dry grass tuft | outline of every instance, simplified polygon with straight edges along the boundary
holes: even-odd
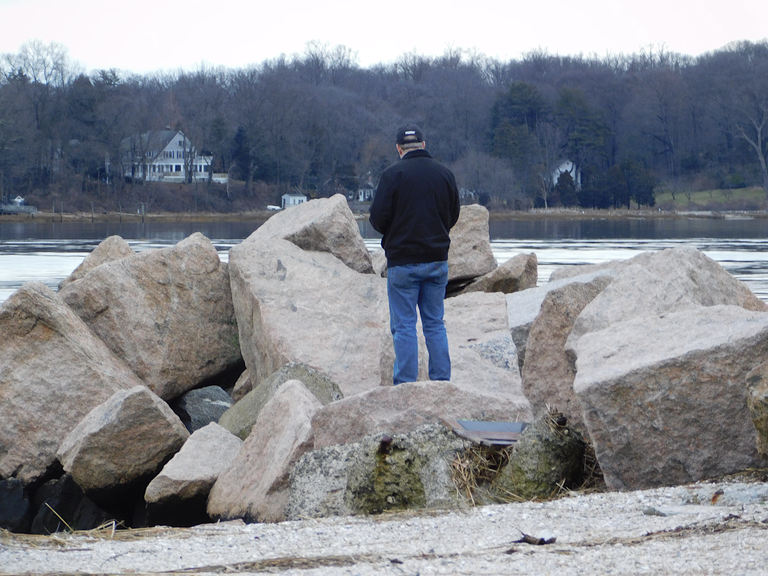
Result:
[[[512,448],[496,448],[474,445],[463,453],[458,454],[451,464],[453,481],[457,488],[457,493],[465,495],[472,505],[476,505],[475,495],[480,486],[491,483],[496,477],[509,460]]]

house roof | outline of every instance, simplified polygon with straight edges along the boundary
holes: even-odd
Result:
[[[175,130],[162,130],[158,131],[149,131],[140,135],[140,148],[147,151],[158,153],[164,149],[179,133],[184,137],[183,131]],[[121,144],[122,148],[126,150],[130,150],[134,142],[132,137],[124,138]]]

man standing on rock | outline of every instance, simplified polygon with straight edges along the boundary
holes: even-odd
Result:
[[[453,173],[433,158],[426,149],[423,131],[416,124],[409,124],[397,129],[396,146],[401,160],[387,168],[382,174],[370,210],[370,224],[383,235],[381,244],[385,251],[388,267],[388,293],[390,313],[390,326],[394,341],[395,359],[393,378],[394,384],[416,381],[418,376],[417,306],[420,314],[429,357],[429,380],[450,380],[451,370],[448,342],[443,319],[445,294],[448,278],[449,231],[458,220],[460,208],[458,191]]]

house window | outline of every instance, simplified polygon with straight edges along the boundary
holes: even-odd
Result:
[[[181,148],[183,145],[183,141],[181,140],[179,140],[178,144]]]
[[[176,172],[180,172],[181,170],[181,165],[175,165],[175,170]]]

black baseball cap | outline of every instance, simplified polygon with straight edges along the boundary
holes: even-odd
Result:
[[[400,127],[397,131],[397,144],[401,146],[405,144],[412,143],[423,142],[424,138],[423,131],[415,124],[407,124]]]

